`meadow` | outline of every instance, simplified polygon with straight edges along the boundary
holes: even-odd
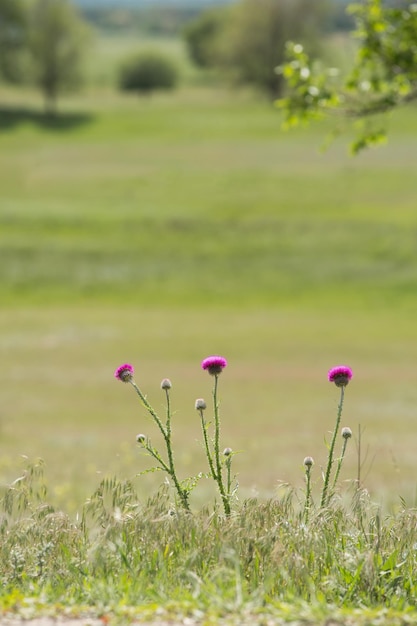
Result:
[[[240,453],[233,458],[239,482],[239,502],[256,497],[264,505],[247,516],[270,536],[277,518],[299,521],[285,495],[293,488],[303,500],[305,455],[314,456],[313,493],[317,500],[339,395],[327,380],[327,369],[344,362],[352,367],[355,375],[346,392],[343,424],[354,432],[340,481],[348,494],[359,475],[373,502],[392,514],[416,504],[414,429],[417,392],[414,382],[417,259],[416,246],[415,178],[417,115],[412,107],[391,118],[389,145],[352,159],[342,138],[323,153],[319,151],[329,124],[284,133],[278,110],[250,92],[193,84],[192,78],[175,93],[142,98],[117,95],[107,85],[93,84],[82,95],[64,99],[58,119],[45,121],[36,95],[2,88],[0,118],[0,341],[3,364],[1,413],[0,472],[3,485],[19,477],[27,461],[43,458],[48,502],[75,520],[101,480],[132,480],[141,504],[154,497],[148,516],[165,515],[167,496],[154,494],[163,481],[158,473],[134,477],[152,464],[134,442],[139,431],[156,440],[158,433],[131,390],[113,378],[114,369],[124,361],[135,364],[137,382],[157,410],[165,405],[159,382],[167,376],[172,380],[173,432],[178,471],[184,477],[206,468],[194,399],[211,395],[211,382],[199,364],[209,354],[223,354],[229,362],[220,382],[222,442]],[[211,597],[202,571],[188,575],[190,607],[203,609],[222,586],[234,589],[229,610],[264,606],[254,578],[238,592],[236,544],[213,576]],[[113,595],[101,588],[79,595],[77,601],[114,608],[127,589],[129,573],[140,565],[116,549],[125,578]],[[355,585],[361,575],[348,574],[344,595],[333,594],[317,583],[317,620],[324,602],[367,604]],[[313,596],[301,568],[297,584],[290,585],[287,563],[287,596],[277,595],[276,580],[265,593],[284,602],[293,599],[300,615]],[[188,558],[201,540],[198,521],[216,497],[211,485],[202,481],[191,498],[197,516]],[[135,603],[178,598],[184,577],[150,594],[145,573]],[[161,579],[176,567],[151,542],[144,572],[158,572]],[[268,540],[246,559],[258,560],[258,578],[266,583]],[[378,516],[371,515],[364,538],[375,537]],[[391,587],[374,596],[377,605],[397,589],[389,573]],[[98,567],[102,581],[109,575],[109,562]],[[339,511],[336,527],[349,534]],[[326,541],[331,544],[332,524],[327,518]],[[60,592],[49,589],[45,597],[56,600]],[[318,582],[327,566],[322,563],[316,572]],[[175,532],[188,534],[184,520]],[[314,549],[306,539],[304,556]],[[409,606],[402,595],[397,607]],[[283,494],[283,504],[270,503]],[[134,589],[124,604],[134,602]],[[316,518],[318,535],[323,518]],[[358,432],[362,449],[358,461]]]

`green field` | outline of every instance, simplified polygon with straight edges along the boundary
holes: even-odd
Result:
[[[158,383],[167,375],[173,380],[178,464],[184,475],[202,468],[201,436],[193,407],[195,398],[212,393],[199,364],[210,353],[225,354],[230,363],[221,385],[224,444],[243,451],[235,460],[242,494],[274,495],[280,480],[303,485],[302,459],[311,453],[320,467],[327,456],[323,440],[332,427],[337,399],[325,376],[328,368],[343,361],[353,366],[355,378],[347,393],[345,421],[356,433],[362,426],[367,487],[387,504],[397,503],[399,495],[414,503],[415,489],[413,430],[417,392],[414,387],[416,284],[417,275],[415,185],[417,113],[411,108],[390,120],[390,145],[353,159],[348,154],[345,141],[338,141],[324,154],[318,150],[328,129],[324,126],[284,134],[279,112],[251,94],[222,89],[185,86],[176,93],[148,98],[126,97],[96,88],[62,103],[59,119],[46,123],[35,95],[3,90],[1,94],[0,232],[0,339],[4,366],[1,417],[2,480],[9,480],[19,472],[19,455],[44,458],[52,492],[70,511],[78,508],[96,484],[97,474],[130,476],[150,462],[136,450],[135,433],[147,428],[146,416],[132,393],[112,379],[114,368],[126,360],[136,364],[139,383],[157,407],[164,405]],[[352,444],[344,478],[356,478],[357,454]],[[145,494],[157,477],[143,478]],[[196,497],[205,500],[204,487]]]
[[[142,98],[117,94],[112,87],[119,60],[133,47],[131,39],[99,39],[88,63],[89,85],[80,96],[62,99],[58,118],[45,120],[39,95],[0,86],[0,352],[3,364],[0,415],[0,480],[3,487],[0,515],[1,611],[6,614],[96,617],[112,625],[150,618],[191,624],[330,624],[401,626],[415,623],[416,478],[414,433],[417,396],[415,373],[417,292],[416,203],[417,111],[410,107],[389,119],[389,145],[351,159],[344,137],[323,153],[320,149],[331,123],[285,134],[277,108],[252,93],[213,85],[190,66],[178,41],[161,43],[183,66],[183,81],[177,92]],[[222,447],[231,446],[240,489],[230,517],[223,517],[212,481],[202,479],[191,496],[192,516],[172,508],[172,492],[157,491],[165,479],[159,472],[135,476],[153,464],[136,443],[136,433],[144,433],[161,449],[159,432],[130,386],[114,380],[114,369],[127,361],[135,366],[137,383],[163,417],[166,398],[159,385],[166,376],[172,380],[173,440],[177,471],[180,479],[207,469],[195,399],[205,397],[210,408],[213,380],[199,365],[211,353],[225,356],[229,363],[219,380]],[[351,366],[355,376],[347,388],[342,423],[354,431],[341,473],[340,494],[325,508],[318,505],[339,398],[338,389],[327,381],[328,368],[343,363]],[[314,457],[311,512],[306,517],[304,457]],[[48,493],[32,477],[31,463],[42,458]],[[361,485],[370,492],[354,491],[359,462]]]

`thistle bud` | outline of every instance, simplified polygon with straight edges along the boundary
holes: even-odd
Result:
[[[206,409],[207,407],[205,400],[201,398],[200,398],[195,401],[195,409],[199,411],[202,411]]]
[[[341,432],[342,436],[344,439],[348,439],[352,437],[352,430],[348,427],[344,427]]]
[[[306,468],[309,469],[314,465],[314,461],[312,457],[311,456],[307,456],[306,458],[305,456],[303,463]]]
[[[146,436],[143,434],[138,434],[136,437],[136,439],[137,443],[142,444],[146,441]]]
[[[172,385],[171,381],[167,378],[166,378],[162,380],[161,385],[161,389],[166,390],[167,390],[171,389]]]

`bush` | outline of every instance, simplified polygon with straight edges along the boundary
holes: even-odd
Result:
[[[121,90],[126,91],[150,92],[159,89],[172,89],[178,84],[178,71],[176,66],[171,60],[161,53],[152,51],[138,53],[126,60],[120,69],[119,78],[119,86]]]

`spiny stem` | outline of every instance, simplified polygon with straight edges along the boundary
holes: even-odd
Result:
[[[171,435],[171,415],[170,398],[169,389],[165,389],[166,399],[166,433],[168,438],[170,439]]]
[[[311,500],[311,466],[307,466],[306,469],[306,498],[304,511],[305,523],[306,524],[308,523],[309,515]]]
[[[190,509],[188,501],[188,494],[187,490],[183,489],[180,484],[176,475],[173,452],[171,438],[171,417],[170,398],[169,389],[165,389],[166,395],[167,406],[166,429],[164,437],[166,444],[167,451],[170,471],[169,472],[174,483],[175,487],[185,509],[189,511]]]
[[[169,395],[168,390],[166,390],[167,404],[167,411],[166,428],[162,423],[159,417],[142,393],[140,389],[132,379],[130,382],[146,408],[156,423],[164,439],[166,446],[168,458],[168,465],[165,463],[157,450],[147,445],[145,447],[148,451],[159,463],[162,469],[171,477],[183,507],[188,511],[190,510],[188,499],[188,494],[187,490],[183,489],[180,484],[176,474],[172,448],[171,439],[171,415]]]
[[[170,402],[169,391],[170,390],[166,389],[167,410],[166,425],[165,434],[163,434],[166,445],[171,476],[173,477],[174,481],[176,481],[175,470],[173,455],[171,439],[171,421]]]
[[[190,511],[190,508],[188,500],[188,492],[181,487],[177,478],[174,466],[171,463],[171,458],[170,461],[170,466],[168,466],[162,458],[157,450],[148,445],[144,445],[145,449],[148,451],[151,456],[157,460],[163,470],[172,478],[174,485],[179,497],[182,504],[185,510]]]
[[[143,446],[151,456],[156,460],[157,460],[161,467],[166,473],[170,474],[170,469],[163,459],[162,458],[157,450],[147,443]]]
[[[208,461],[211,474],[214,480],[217,481],[217,477],[213,462],[208,439],[207,432],[207,428],[203,413],[203,409],[199,409],[202,427],[204,442],[205,446],[206,454]]]
[[[166,431],[159,417],[156,413],[153,408],[149,403],[146,398],[142,393],[140,389],[132,379],[130,382],[133,387],[140,398],[143,404],[148,411],[150,413],[162,434],[165,440],[166,438]]]
[[[327,495],[331,471],[333,463],[334,449],[341,418],[343,407],[344,393],[345,385],[340,386],[341,392],[337,415],[335,428],[333,432],[332,440],[330,446],[328,455],[328,459],[323,488],[321,502],[321,507],[324,507],[328,502],[328,495]]]
[[[332,492],[334,492],[339,476],[340,472],[343,462],[346,450],[348,439],[344,437],[342,448],[341,455],[338,461],[337,467],[332,487]]]
[[[229,498],[225,491],[223,482],[222,471],[220,456],[220,422],[217,397],[218,375],[215,373],[215,380],[213,392],[214,410],[215,425],[214,448],[214,453],[216,469],[216,478],[220,494],[221,495],[224,509],[226,515],[229,516],[231,512]]]
[[[226,460],[227,476],[227,497],[230,498],[231,492],[231,465],[232,457],[233,456],[229,455]]]

